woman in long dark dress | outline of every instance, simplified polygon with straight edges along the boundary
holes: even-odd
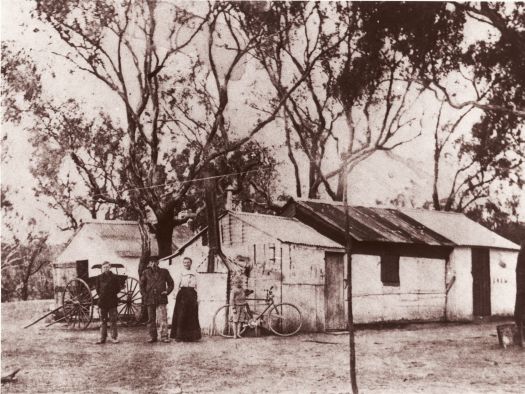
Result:
[[[175,304],[172,321],[171,332],[170,337],[178,341],[196,341],[201,339],[201,330],[198,318],[198,309],[196,272],[191,270],[192,260],[186,256],[183,260],[183,268],[178,281],[178,291]]]

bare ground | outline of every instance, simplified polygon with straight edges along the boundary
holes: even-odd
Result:
[[[77,333],[60,327],[43,328],[43,323],[25,330],[21,328],[39,313],[20,312],[20,308],[2,306],[2,375],[16,368],[22,368],[15,383],[2,385],[2,392],[56,393],[69,392],[125,393],[187,393],[191,392],[244,393],[341,393],[350,391],[349,378],[348,334],[304,334],[289,338],[280,338],[272,336],[231,340],[215,337],[206,337],[199,343],[146,344],[147,335],[145,327],[120,329],[121,344],[94,345],[98,332],[94,329]],[[356,334],[358,382],[361,393],[496,393],[522,393],[525,389],[525,351],[518,348],[500,349],[496,337],[496,323],[478,324],[433,324],[411,325],[397,329],[359,329]]]

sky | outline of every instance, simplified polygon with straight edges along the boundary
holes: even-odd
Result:
[[[424,121],[423,135],[411,143],[402,146],[391,153],[379,152],[357,166],[350,176],[349,181],[351,188],[350,203],[357,205],[374,205],[378,203],[387,204],[390,199],[400,196],[405,199],[407,204],[419,206],[424,202],[431,199],[432,185],[432,147],[433,143],[431,135],[436,108],[430,108],[434,102],[427,98],[422,100],[418,105],[425,106],[428,114]],[[110,113],[118,114],[123,112],[118,101],[99,83],[82,73],[68,73],[69,67],[64,60],[54,54],[64,49],[60,43],[52,39],[50,34],[42,24],[31,18],[30,13],[33,3],[28,0],[1,0],[1,40],[13,40],[18,47],[26,49],[39,64],[59,71],[56,78],[47,78],[44,82],[44,89],[52,94],[59,101],[73,95],[90,103],[93,107],[100,106]],[[28,136],[22,127],[9,124],[2,124],[2,134],[8,134],[8,150],[12,159],[6,164],[2,165],[1,180],[3,184],[8,185],[19,192],[14,206],[26,216],[36,217],[43,229],[52,232],[52,241],[63,242],[70,234],[58,231],[58,226],[63,224],[62,216],[47,209],[45,202],[34,198],[32,189],[34,182],[29,171],[32,149],[28,141]],[[278,152],[277,156],[286,161],[284,148],[280,148],[285,140],[281,135],[277,137],[271,126],[261,132],[257,139],[276,146]],[[284,189],[294,190],[290,165],[284,164],[281,171]],[[467,25],[467,36],[476,37],[485,37],[488,31],[479,24],[472,23]],[[444,191],[450,181],[446,174],[454,158],[448,157],[449,165],[443,166],[444,177],[440,186]],[[521,195],[520,219],[525,221],[525,195]],[[233,87],[239,91],[243,91],[242,81],[233,83]],[[248,66],[240,69],[248,74],[257,72]],[[465,131],[475,120],[475,116],[464,124]],[[339,161],[338,155],[333,151],[332,155],[334,163]],[[235,101],[242,98],[234,95],[231,106],[235,106]],[[242,129],[243,116],[238,116],[237,120]],[[459,92],[458,100],[467,91]]]

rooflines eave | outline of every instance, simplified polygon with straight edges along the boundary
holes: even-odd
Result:
[[[342,231],[344,235],[345,231],[344,229],[343,229],[336,223],[315,211],[314,209],[306,204],[304,204],[304,201],[295,201],[297,204],[306,209],[310,212],[313,212],[316,216],[318,218],[338,231]],[[363,240],[362,238],[358,237],[350,231],[349,230],[349,235],[356,240],[360,242],[364,241]],[[322,203],[319,199],[317,203]],[[309,201],[316,202],[316,201],[309,200]]]
[[[189,240],[185,243],[175,252],[168,256],[163,257],[160,261],[168,260],[172,258],[176,257],[181,254],[184,250],[198,238],[202,233],[208,229],[208,226],[206,226],[198,232]],[[226,211],[219,215],[217,219],[220,220],[230,212]]]

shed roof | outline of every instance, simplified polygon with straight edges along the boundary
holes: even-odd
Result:
[[[141,237],[138,223],[134,221],[110,220],[92,220],[83,222],[81,227],[73,237],[74,237],[80,232],[86,232],[90,235],[97,237],[106,245],[108,249],[112,250],[119,256],[125,258],[137,258],[141,256]],[[179,226],[174,229],[172,244],[173,249],[177,249],[181,245],[185,243],[192,235],[191,230],[185,226]],[[153,235],[151,235],[151,251],[152,255],[158,255],[158,250],[157,244]]]
[[[385,208],[349,206],[349,232],[352,237],[359,241],[386,242],[409,244],[420,244],[444,246],[453,246],[453,241],[398,210]],[[329,202],[318,200],[304,200],[298,199],[294,201],[306,211],[319,217],[324,221],[341,231],[345,232],[345,216],[343,203],[337,202]]]
[[[294,218],[279,216],[250,213],[240,212],[230,212],[231,215],[259,230],[275,238],[284,243],[290,243],[302,245],[341,249],[343,247],[338,243],[321,234],[314,229]]]
[[[441,234],[451,240],[456,244],[462,246],[476,246],[517,250],[521,249],[518,245],[504,238],[460,213],[436,211],[417,209],[403,209],[402,212],[421,223],[427,227]]]

